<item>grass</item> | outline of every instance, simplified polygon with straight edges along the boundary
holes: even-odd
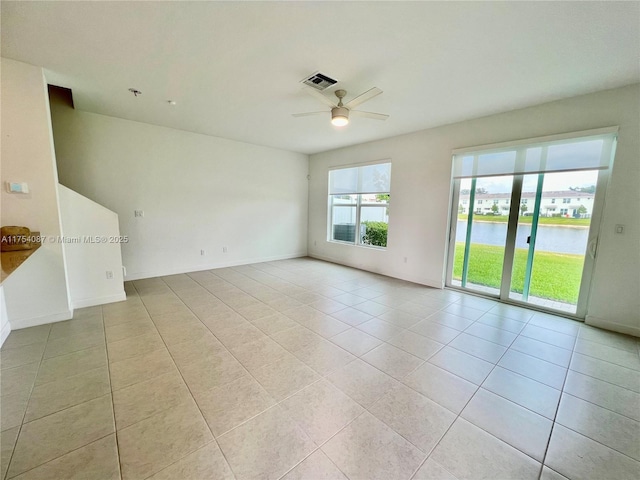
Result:
[[[571,226],[589,226],[591,220],[587,218],[581,218],[551,217],[539,217],[539,225],[546,225]],[[492,216],[476,215],[473,217],[475,221],[483,222],[508,223],[508,215]],[[519,216],[518,222],[524,224],[531,224],[533,216]],[[458,220],[466,221],[468,218],[468,214],[458,214]]]
[[[530,289],[529,295],[537,297],[573,304],[577,303],[584,259],[584,255],[568,254],[562,254],[550,252],[535,252]],[[471,244],[467,282],[499,289],[500,285],[504,255],[504,247],[478,244]],[[512,291],[522,294],[527,257],[527,249],[516,249],[512,277]],[[459,281],[462,276],[462,271],[464,251],[464,242],[456,242],[453,277]]]

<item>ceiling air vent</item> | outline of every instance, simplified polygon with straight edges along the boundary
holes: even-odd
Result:
[[[329,87],[330,87],[337,83],[337,81],[319,72],[317,72],[301,80],[303,81],[300,82],[317,90],[322,91]]]

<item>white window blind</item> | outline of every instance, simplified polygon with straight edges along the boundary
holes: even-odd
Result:
[[[606,169],[610,167],[616,136],[615,132],[574,138],[526,144],[519,144],[514,146],[473,150],[454,154],[453,163],[453,178],[462,178],[540,173],[585,170]]]
[[[329,195],[335,195],[360,194],[385,193],[390,192],[391,163],[380,163],[365,166],[337,169],[329,171]]]

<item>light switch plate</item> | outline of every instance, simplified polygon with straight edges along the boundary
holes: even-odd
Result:
[[[26,183],[12,182],[7,181],[6,186],[7,192],[12,193],[17,193],[28,194],[29,192],[28,184]]]

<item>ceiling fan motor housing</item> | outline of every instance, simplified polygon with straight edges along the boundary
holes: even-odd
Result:
[[[346,119],[350,118],[349,117],[349,109],[345,107],[341,106],[336,107],[332,108],[331,112],[332,118],[332,122],[337,118],[342,117]]]

